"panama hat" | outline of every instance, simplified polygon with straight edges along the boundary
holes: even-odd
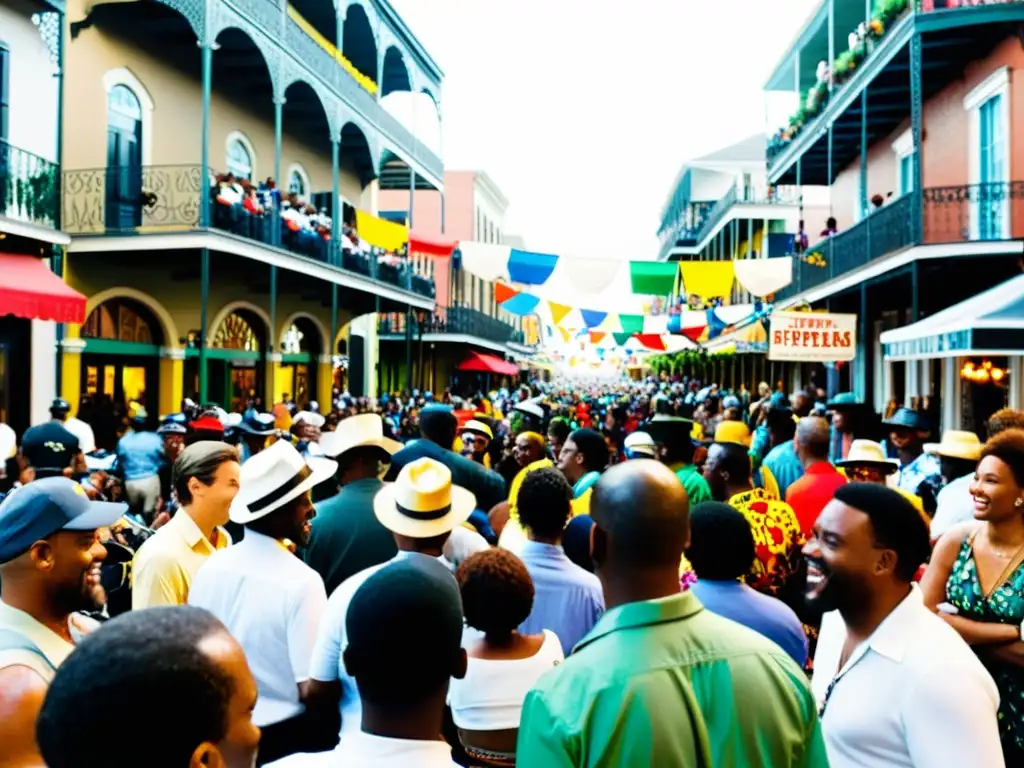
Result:
[[[489,426],[481,421],[476,419],[473,419],[466,422],[461,431],[463,433],[468,432],[477,435],[485,437],[489,440],[493,440],[493,432]]]
[[[887,458],[880,443],[864,439],[857,439],[852,442],[847,457],[843,460],[834,462],[836,467],[848,467],[854,465],[868,465],[878,468],[887,473],[897,472],[899,466],[896,460]]]
[[[337,462],[328,459],[316,458],[305,459],[289,441],[279,440],[264,450],[254,455],[242,465],[240,477],[240,489],[231,506],[230,519],[237,524],[245,524],[266,516],[317,485],[333,477],[337,469]]]
[[[955,430],[947,430],[942,433],[941,442],[924,444],[924,450],[928,453],[945,457],[975,461],[979,459],[982,448],[982,444],[975,432]]]
[[[383,421],[378,414],[361,414],[341,420],[334,431],[322,434],[319,441],[319,446],[325,456],[335,458],[354,448],[361,447],[378,447],[390,455],[403,448],[403,444],[395,440],[385,437],[383,431]]]
[[[476,505],[475,496],[466,489],[452,484],[451,472],[447,466],[429,458],[422,458],[404,466],[394,483],[386,484],[374,497],[374,509],[377,519],[388,529],[397,534],[419,539],[425,539],[444,535],[468,520]]]

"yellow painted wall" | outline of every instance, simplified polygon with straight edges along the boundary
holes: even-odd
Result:
[[[162,358],[159,365],[159,406],[161,414],[175,413],[179,410],[183,395],[184,361],[166,358]]]
[[[147,40],[125,40],[97,25],[80,30],[76,38],[67,35],[65,78],[64,170],[103,168],[106,163],[107,142],[105,72],[124,67],[131,71],[148,92],[154,104],[151,147],[143,147],[144,163],[151,165],[198,165],[201,158],[201,82],[148,54]],[[226,167],[227,139],[232,130],[242,131],[256,150],[254,178],[265,178],[274,174],[273,103],[255,105],[238,97],[237,82],[215,82],[211,106],[209,157],[212,169],[222,170]],[[330,144],[312,149],[290,135],[286,112],[280,173],[284,177],[291,162],[303,164],[315,192],[332,189]],[[372,189],[361,190],[356,174],[344,169],[340,181],[340,194],[350,203],[371,211]],[[88,0],[70,0],[67,12],[68,21],[77,21],[87,16]],[[183,55],[195,57],[195,72],[199,70],[200,49],[190,40]],[[227,96],[234,91],[234,100]]]

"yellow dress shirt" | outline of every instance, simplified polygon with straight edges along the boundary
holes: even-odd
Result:
[[[216,528],[217,547],[213,546],[206,538],[191,517],[182,509],[141,546],[134,558],[132,569],[132,609],[137,610],[157,606],[186,604],[190,587],[195,574],[216,549],[224,549],[231,543],[229,534],[222,528]]]

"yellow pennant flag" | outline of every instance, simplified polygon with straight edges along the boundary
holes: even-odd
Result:
[[[408,241],[408,228],[403,225],[397,224],[356,209],[356,227],[359,237],[368,244],[390,251],[399,251]]]
[[[569,343],[572,337],[572,335],[570,331],[559,326],[555,326],[560,333],[563,339],[563,343]]]
[[[686,295],[695,295],[705,300],[722,297],[727,297],[731,294],[734,278],[734,269],[732,261],[690,262],[679,262],[683,285],[683,290]]]
[[[561,322],[568,314],[572,309],[572,307],[548,301],[553,323],[558,326]]]

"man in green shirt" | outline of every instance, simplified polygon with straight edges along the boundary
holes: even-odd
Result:
[[[689,536],[688,504],[682,488],[670,471],[654,461],[636,460],[606,470],[592,493],[592,553],[608,610],[562,665],[543,676],[525,700],[518,737],[517,763],[546,768],[604,768],[642,766],[701,768],[828,768],[815,703],[802,670],[780,648],[753,631],[705,610],[693,593],[679,591],[678,565]]]
[[[645,430],[658,445],[660,460],[674,472],[685,488],[690,506],[712,500],[710,488],[699,470],[693,463],[695,445],[691,436],[693,422],[688,419],[658,414],[646,425]]]

